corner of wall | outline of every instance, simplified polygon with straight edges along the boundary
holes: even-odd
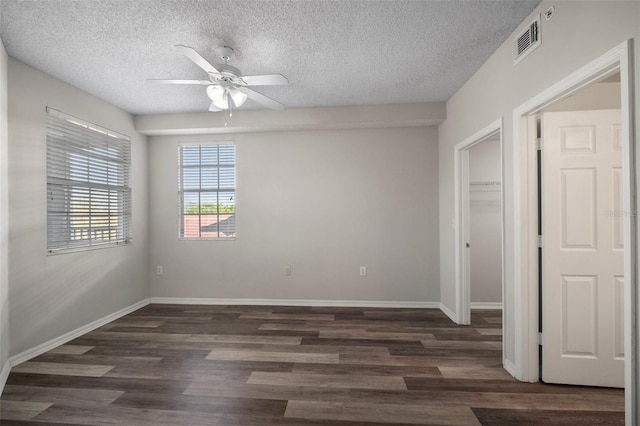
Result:
[[[9,357],[10,350],[9,339],[8,266],[9,268],[8,253],[9,248],[8,211],[8,137],[7,126],[8,122],[7,101],[7,87],[8,57],[0,38],[0,365],[2,369],[0,375],[0,394],[1,394],[10,370]]]
[[[439,308],[449,319],[455,323],[456,321],[456,317],[455,313],[444,304],[445,303],[440,302],[439,304]]]
[[[6,360],[3,365],[1,370],[0,371],[0,395],[1,395],[3,391],[10,372],[11,366],[9,360]]]

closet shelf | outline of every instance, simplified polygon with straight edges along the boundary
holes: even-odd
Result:
[[[501,189],[501,181],[477,181],[475,182],[470,182],[469,184],[471,192],[499,192]]]

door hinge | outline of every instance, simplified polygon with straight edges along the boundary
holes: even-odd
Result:
[[[536,139],[536,149],[539,151],[541,151],[543,146],[543,139],[544,138],[540,137]]]
[[[538,335],[538,345],[540,345],[540,347],[543,343],[543,337],[542,332],[539,332]]]
[[[542,248],[543,246],[543,237],[542,235],[538,235],[537,238],[537,242],[538,248]]]

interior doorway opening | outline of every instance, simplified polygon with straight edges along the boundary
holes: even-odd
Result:
[[[472,307],[476,309],[502,309],[502,324],[504,337],[504,311],[502,307],[504,296],[504,210],[502,126],[502,119],[495,121],[460,143],[454,147],[455,189],[455,216],[454,220],[456,259],[456,306],[455,317],[456,323],[463,325],[471,324],[471,313]],[[505,352],[503,339],[503,359]]]

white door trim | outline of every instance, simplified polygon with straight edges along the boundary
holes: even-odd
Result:
[[[515,227],[514,232],[514,278],[515,344],[515,371],[517,379],[533,382],[539,381],[539,362],[537,332],[539,313],[538,294],[537,223],[537,191],[536,152],[533,129],[535,121],[531,116],[549,105],[567,97],[595,81],[619,70],[621,75],[622,112],[623,176],[623,205],[625,212],[625,254],[625,408],[627,424],[637,424],[639,400],[638,385],[638,367],[637,278],[635,266],[637,262],[636,191],[636,164],[633,120],[632,41],[627,40],[603,55],[542,92],[514,110],[513,115],[513,167]]]
[[[502,298],[503,304],[505,299],[504,279],[505,274],[504,209],[504,176],[502,124],[502,118],[493,122],[458,144],[454,148],[454,182],[455,214],[454,219],[455,239],[455,320],[457,324],[470,324],[470,294],[469,257],[466,245],[468,241],[469,223],[469,194],[468,190],[469,182],[469,150],[477,144],[495,135],[500,135],[500,146],[501,184],[501,248],[502,270]],[[505,325],[503,308],[503,336]],[[505,351],[503,338],[503,364]]]

